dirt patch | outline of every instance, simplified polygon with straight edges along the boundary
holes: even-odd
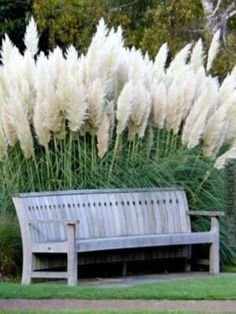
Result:
[[[123,300],[0,300],[0,309],[21,309],[19,310],[33,309],[92,309],[90,310],[98,309],[102,310],[109,309],[138,310],[172,311],[171,310],[187,311],[213,312],[217,313],[224,312],[229,312],[236,313],[236,301],[159,301]]]

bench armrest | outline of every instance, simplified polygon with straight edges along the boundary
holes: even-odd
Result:
[[[77,224],[81,222],[78,220],[56,220],[52,219],[54,220],[28,220],[28,224],[39,224],[44,223],[48,224],[46,223],[53,224],[68,224],[66,225]]]
[[[187,211],[187,214],[193,216],[200,216],[213,217],[217,217],[224,216],[225,214],[224,212],[216,211],[203,211],[199,210],[201,211]]]
[[[187,211],[187,214],[190,215],[200,216],[209,217],[211,218],[211,230],[212,232],[216,232],[218,237],[219,231],[219,220],[220,216],[224,216],[224,212],[214,211],[203,211],[199,210],[201,211]]]

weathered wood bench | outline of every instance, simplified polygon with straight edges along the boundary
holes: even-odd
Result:
[[[218,219],[222,212],[189,211],[186,196],[183,189],[167,188],[149,188],[147,189],[116,189],[94,190],[77,190],[58,192],[30,193],[24,193],[13,196],[13,200],[17,213],[20,225],[23,244],[23,267],[22,284],[30,284],[32,278],[67,278],[69,285],[75,285],[77,281],[77,253],[103,251],[109,251],[142,248],[167,247],[172,246],[189,247],[193,244],[210,244],[210,273],[219,274],[219,223]],[[50,264],[50,257],[47,267],[38,263],[38,255],[47,253],[49,257],[56,253],[62,253],[67,254],[67,271],[51,271],[55,266],[55,261]],[[204,232],[191,232],[190,215],[196,215],[211,216],[211,230]],[[189,258],[186,252],[184,257]]]

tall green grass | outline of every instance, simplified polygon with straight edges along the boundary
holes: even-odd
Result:
[[[156,187],[183,186],[186,190],[189,203],[191,209],[220,210],[225,210],[224,185],[224,175],[213,167],[213,161],[203,156],[199,147],[190,151],[180,143],[180,139],[172,133],[159,129],[154,135],[154,142],[151,148],[149,144],[149,133],[143,141],[138,139],[129,142],[125,136],[119,139],[119,143],[113,143],[112,147],[101,160],[97,155],[96,140],[92,135],[76,136],[68,133],[62,141],[54,140],[46,153],[42,147],[37,146],[34,159],[25,159],[20,148],[15,146],[9,153],[8,158],[0,166],[1,175],[0,180],[1,193],[0,194],[1,212],[13,213],[14,209],[11,200],[11,195],[18,192],[61,190],[66,189],[109,188],[142,187]],[[225,225],[222,219],[221,224],[221,262],[230,263],[233,259],[234,253],[227,242]],[[196,231],[209,227],[209,221],[202,219],[194,222],[193,226]]]

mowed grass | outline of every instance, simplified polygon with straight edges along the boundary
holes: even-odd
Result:
[[[18,283],[0,283],[0,299],[126,299],[157,300],[236,300],[236,274],[221,274],[223,275],[196,279],[188,279],[161,281],[156,283],[139,285],[125,288],[115,288],[87,287],[83,286],[69,287],[60,283],[56,284],[36,283],[29,286],[23,286]]]
[[[202,314],[202,312],[190,311],[159,311],[147,311],[149,310],[139,311],[119,310],[67,310],[28,310],[30,311],[24,310],[23,311],[17,310],[1,310],[0,308],[0,313],[3,314],[58,314],[56,313],[63,314],[156,314],[154,313],[163,314]],[[231,314],[236,313],[236,312],[221,312],[221,314]],[[207,311],[203,313],[207,314]]]

